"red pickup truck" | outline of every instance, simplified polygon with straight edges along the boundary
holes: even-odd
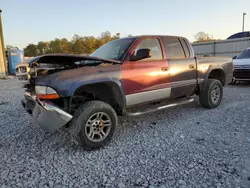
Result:
[[[116,129],[117,123],[117,115],[128,115],[132,116],[139,115],[187,103],[192,102],[194,95],[199,95],[200,103],[202,106],[209,109],[216,108],[221,102],[223,94],[223,86],[231,82],[233,69],[232,62],[232,58],[226,57],[195,57],[194,52],[191,45],[187,39],[183,37],[173,36],[160,36],[151,35],[147,36],[140,36],[118,39],[105,44],[90,55],[49,54],[36,57],[29,61],[29,66],[27,70],[28,83],[25,85],[26,89],[22,103],[23,107],[31,114],[38,124],[44,131],[53,132],[62,127],[66,126],[70,132],[74,141],[78,144],[87,149],[98,148],[109,143]]]

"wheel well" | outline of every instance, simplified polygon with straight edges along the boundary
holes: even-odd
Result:
[[[212,70],[209,74],[208,79],[215,79],[220,80],[223,86],[225,85],[225,75],[223,71],[224,70],[217,69],[216,70]]]
[[[119,87],[116,83],[110,82],[106,82],[104,83],[99,83],[87,85],[82,86],[77,89],[72,97],[71,102],[71,112],[73,109],[73,111],[77,108],[83,103],[93,100],[99,100],[105,102],[109,104],[114,108],[118,115],[121,115],[124,105],[124,100],[123,95]]]

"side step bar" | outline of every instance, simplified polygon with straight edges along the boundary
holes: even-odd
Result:
[[[165,109],[172,107],[181,105],[190,103],[194,101],[194,99],[192,98],[187,98],[189,99],[185,99],[174,103],[171,103],[166,105],[160,106],[156,108],[152,108],[144,111],[138,112],[124,112],[124,115],[127,116],[137,116],[149,113],[154,112]]]

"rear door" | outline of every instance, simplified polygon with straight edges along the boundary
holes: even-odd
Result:
[[[129,52],[125,60],[122,65],[122,79],[124,90],[126,97],[127,106],[143,103],[169,97],[171,92],[169,85],[168,63],[165,57],[165,53],[163,49],[162,50],[163,45],[159,37],[154,36],[152,37],[142,37],[137,40],[132,47]],[[138,50],[145,48],[149,48],[152,52],[152,57],[148,58],[137,61],[130,61],[129,59],[132,54],[136,54]]]
[[[171,94],[171,98],[173,97],[177,97],[186,96],[191,94],[195,91],[197,82],[196,77],[197,70],[196,63],[194,57],[190,51],[186,40],[182,38],[168,36],[166,37],[162,37],[163,42],[165,49],[165,51],[169,65],[170,80]]]

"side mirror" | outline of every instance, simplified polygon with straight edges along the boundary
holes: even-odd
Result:
[[[238,56],[234,56],[233,59],[236,59],[237,57]]]
[[[137,55],[133,55],[130,57],[130,61],[135,61],[147,58],[149,58],[153,55],[152,54],[150,49],[139,49],[136,54]]]

